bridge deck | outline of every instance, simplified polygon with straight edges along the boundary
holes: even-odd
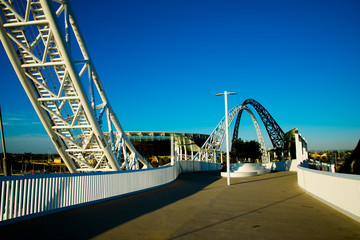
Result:
[[[209,173],[194,173],[182,174],[177,181],[161,188],[77,209],[67,211],[1,227],[0,231],[2,235],[25,239],[31,237],[39,239],[134,239],[302,239],[360,239],[360,223],[353,220],[311,197],[298,188],[296,173],[288,172],[279,172],[259,176],[237,179],[233,179],[230,187],[226,186],[226,180]]]

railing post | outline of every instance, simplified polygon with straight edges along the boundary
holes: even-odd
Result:
[[[172,167],[174,164],[174,157],[175,159],[174,152],[174,137],[175,136],[171,135],[171,163]]]

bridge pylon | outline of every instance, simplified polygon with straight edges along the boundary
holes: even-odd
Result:
[[[100,171],[114,171],[139,168],[139,161],[146,167],[150,167],[146,160],[138,153],[124,132],[112,108],[103,88],[81,33],[70,4],[68,1],[32,0],[25,1],[19,0],[14,1],[0,0],[0,39],[19,79],[50,138],[61,157],[71,172]]]

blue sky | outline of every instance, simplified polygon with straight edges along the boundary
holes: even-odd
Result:
[[[229,96],[229,109],[252,97],[263,105],[286,132],[296,127],[307,140],[309,150],[354,149],[360,137],[360,93],[360,2],[356,0],[338,1],[228,1],[224,0],[204,1],[151,1],[127,0],[108,3],[99,5],[96,1],[73,1],[72,6],[94,63],[113,108],[125,130],[194,132],[210,134],[224,115],[224,99],[213,95],[225,91],[235,91],[239,95]],[[8,152],[55,152],[2,47],[0,47],[0,102],[3,116]],[[240,125],[240,137],[246,140],[256,139],[256,132],[249,116],[244,113]],[[258,114],[253,110],[263,131],[267,147],[272,147]]]

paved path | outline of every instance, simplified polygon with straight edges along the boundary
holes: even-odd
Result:
[[[245,178],[232,179],[232,186],[226,186],[226,179],[207,173],[195,173],[183,174],[173,183],[154,190],[116,199],[82,208],[71,210],[31,220],[0,227],[1,239],[143,239],[302,239],[360,239],[360,223],[353,220],[304,193],[297,185],[296,173],[288,172],[280,172]]]

